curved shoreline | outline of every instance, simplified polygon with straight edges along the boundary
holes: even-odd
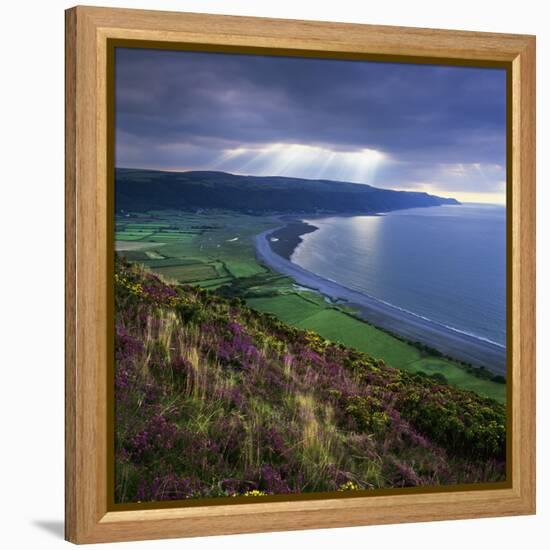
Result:
[[[271,247],[269,238],[272,233],[280,231],[282,226],[259,233],[255,238],[256,254],[259,260],[271,269],[288,276],[302,286],[313,289],[333,300],[341,300],[358,311],[360,317],[378,327],[411,341],[417,341],[436,349],[445,355],[479,366],[484,366],[497,374],[506,375],[506,349],[496,344],[461,332],[418,316],[324,278],[297,265],[277,254]]]
[[[302,220],[291,220],[284,226],[274,229],[270,234],[270,239],[269,244],[271,249],[277,254],[287,260],[290,260],[293,253],[296,249],[303,241],[303,236],[318,230],[319,228]]]

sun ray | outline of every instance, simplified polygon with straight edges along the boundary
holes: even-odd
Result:
[[[351,151],[343,151],[333,150],[326,147],[307,145],[295,143],[275,143],[262,147],[240,147],[232,149],[226,149],[214,164],[216,168],[243,174],[252,174],[266,176],[276,176],[299,177],[317,179],[337,179],[362,183],[372,183],[378,167],[388,159],[387,155],[380,151],[365,148]]]

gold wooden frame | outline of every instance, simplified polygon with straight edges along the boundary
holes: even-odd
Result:
[[[348,24],[86,7],[77,7],[66,11],[66,539],[76,543],[85,543],[361,525],[526,514],[535,513],[535,40],[533,36]],[[366,497],[302,500],[114,511],[108,507],[108,412],[107,359],[109,352],[108,286],[109,196],[108,100],[107,77],[109,46],[111,40],[138,40],[153,44],[162,42],[197,49],[221,49],[324,57],[377,58],[451,64],[498,65],[508,67],[511,93],[508,150],[508,192],[512,211],[509,231],[511,322],[509,373],[512,403],[509,456],[511,463],[509,484],[502,488],[476,490],[398,493],[386,492]]]

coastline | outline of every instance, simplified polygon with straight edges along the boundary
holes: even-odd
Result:
[[[436,349],[445,355],[478,366],[484,366],[495,374],[506,375],[506,349],[498,345],[440,324],[351,289],[306,270],[290,261],[291,254],[302,240],[301,235],[315,231],[316,227],[301,221],[291,221],[285,225],[262,232],[255,237],[256,254],[259,260],[271,269],[290,277],[299,285],[315,290],[334,301],[339,300],[356,309],[362,319],[382,329],[413,342],[417,341]],[[285,242],[279,246],[275,246],[279,241],[270,241],[278,235],[284,236]],[[294,243],[292,250],[289,246]],[[280,249],[282,253],[278,252],[276,248]]]

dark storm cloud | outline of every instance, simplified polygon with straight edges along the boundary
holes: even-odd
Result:
[[[422,179],[422,166],[429,170],[436,165],[481,165],[485,180],[489,177],[483,166],[503,167],[505,162],[505,74],[503,70],[362,62],[128,49],[118,49],[116,56],[116,99],[117,165],[175,168],[181,166],[209,168],[225,150],[241,147],[254,148],[276,143],[303,144],[338,151],[355,151],[366,148],[382,152],[398,163],[386,172],[405,182],[407,169],[411,185]],[[494,169],[487,190],[497,182]]]

